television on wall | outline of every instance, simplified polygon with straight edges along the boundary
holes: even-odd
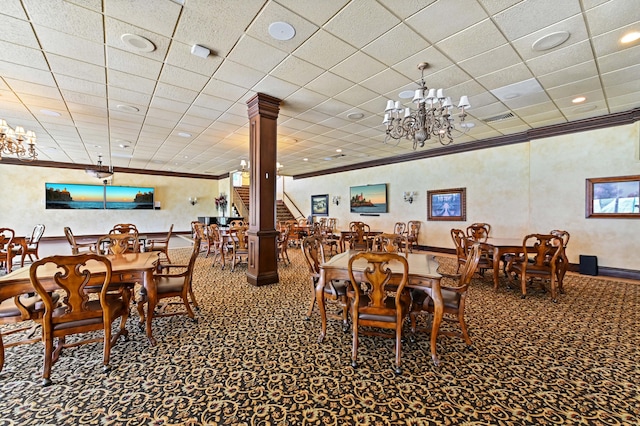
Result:
[[[387,193],[387,183],[383,184],[379,184],[356,186],[350,187],[350,213],[384,213],[388,212]]]
[[[115,186],[59,183],[45,183],[46,198],[46,209],[154,209],[154,188],[150,187],[139,187]]]

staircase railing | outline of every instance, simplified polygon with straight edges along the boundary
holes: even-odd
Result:
[[[244,218],[247,222],[249,219],[249,208],[245,205],[244,201],[237,191],[235,186],[233,190],[232,202],[232,206],[235,206],[238,211],[239,216]]]
[[[283,192],[283,201],[290,211],[292,210],[290,206],[291,204],[299,214],[299,216],[296,216],[296,219],[301,218],[306,218],[306,217],[301,211],[295,203],[288,195],[286,192]]]

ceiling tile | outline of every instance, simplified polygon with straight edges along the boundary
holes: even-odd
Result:
[[[447,1],[437,1],[429,5],[414,15],[406,19],[406,23],[418,33],[425,37],[427,41],[433,44],[453,35],[487,18],[487,14],[476,1],[460,0],[449,0]]]

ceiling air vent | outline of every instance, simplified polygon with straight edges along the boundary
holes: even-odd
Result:
[[[488,123],[505,120],[514,117],[514,113],[509,112],[509,113],[502,114],[491,117],[484,119],[482,119],[483,122]]]

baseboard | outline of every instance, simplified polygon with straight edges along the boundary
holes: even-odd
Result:
[[[604,276],[614,278],[637,280],[640,280],[640,270],[635,270],[602,266],[598,265],[598,276]],[[455,255],[455,249],[427,246],[417,246],[420,250],[446,254]],[[579,273],[579,263],[569,263],[569,271]]]

